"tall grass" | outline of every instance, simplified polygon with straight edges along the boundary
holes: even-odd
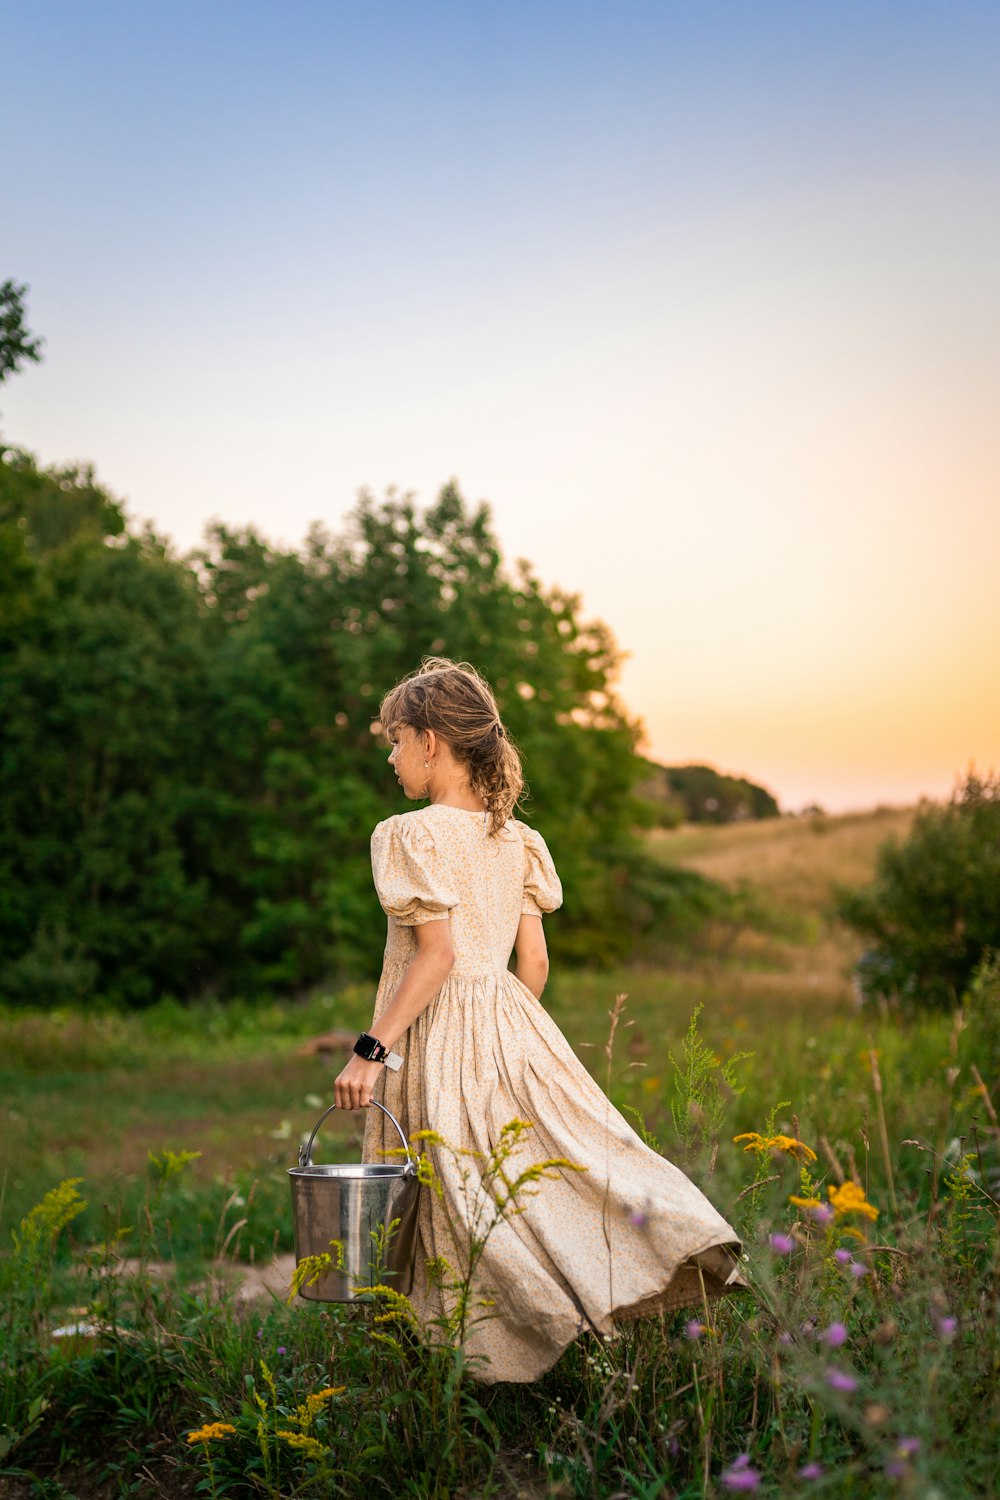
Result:
[[[997,1060],[1000,971],[987,971],[964,1013],[926,1016],[906,1025],[853,1004],[850,941],[821,917],[814,898],[845,850],[803,824],[792,832],[816,857],[808,901],[763,882],[755,897],[764,920],[658,966],[557,978],[544,1000],[584,1061],[648,1141],[685,1169],[744,1237],[751,1292],[622,1326],[614,1339],[580,1338],[539,1382],[482,1387],[462,1355],[471,1304],[432,1348],[392,1295],[370,1304],[243,1303],[236,1298],[240,1264],[291,1244],[286,1169],[323,1104],[340,1063],[296,1056],[296,1044],[315,1031],[366,1024],[370,995],[361,989],[303,1007],[197,1013],[157,1006],[143,1017],[0,1017],[6,1190],[0,1212],[0,1491],[11,1496],[341,1495],[626,1497],[764,1495],[964,1497],[995,1494],[1000,1432],[998,1230],[1000,1139],[989,1059]],[[759,859],[751,832],[712,830],[737,882]],[[330,1154],[356,1154],[363,1116],[344,1118]],[[457,1255],[450,1274],[458,1310],[469,1267]]]

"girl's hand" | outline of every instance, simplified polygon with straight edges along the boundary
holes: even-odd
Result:
[[[334,1087],[335,1101],[338,1108],[354,1110],[367,1106],[371,1100],[374,1086],[386,1066],[382,1063],[365,1059],[353,1053],[347,1064],[335,1081]]]

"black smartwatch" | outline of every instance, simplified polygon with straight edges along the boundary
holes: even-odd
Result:
[[[362,1032],[355,1043],[353,1051],[364,1059],[381,1062],[394,1070],[398,1070],[402,1066],[403,1060],[402,1056],[390,1051],[373,1036],[366,1032]]]

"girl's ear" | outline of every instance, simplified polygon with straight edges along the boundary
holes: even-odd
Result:
[[[432,760],[437,746],[437,738],[434,730],[425,730],[422,736],[423,746],[426,760]]]

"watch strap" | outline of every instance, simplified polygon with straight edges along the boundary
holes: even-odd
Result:
[[[401,1067],[403,1062],[402,1056],[386,1048],[377,1038],[366,1032],[362,1032],[355,1043],[353,1051],[367,1060],[379,1061],[395,1071]]]

